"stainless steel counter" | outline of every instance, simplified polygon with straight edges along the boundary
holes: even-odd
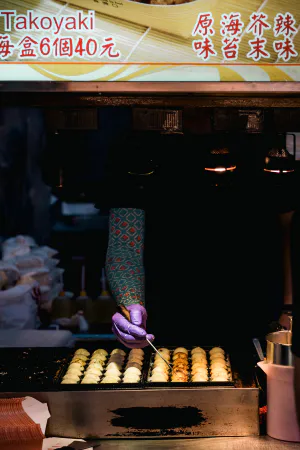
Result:
[[[238,438],[218,438],[174,439],[144,440],[138,440],[140,439],[117,441],[119,440],[105,441],[96,450],[164,450],[237,450],[281,450],[300,449],[300,443],[291,443],[274,440],[268,437],[248,437]]]

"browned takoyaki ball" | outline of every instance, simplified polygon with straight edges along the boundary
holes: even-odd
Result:
[[[181,352],[179,352],[173,355],[173,361],[174,361],[179,358],[183,358],[187,360],[188,358],[188,357],[185,353]]]

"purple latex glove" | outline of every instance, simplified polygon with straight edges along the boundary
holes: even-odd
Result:
[[[153,342],[155,336],[146,333],[146,328],[147,314],[146,309],[142,306],[138,304],[134,304],[127,307],[127,308],[130,313],[131,321],[129,322],[122,314],[118,313],[114,314],[112,318],[112,330],[120,342],[129,348],[143,348],[149,345],[146,338]]]

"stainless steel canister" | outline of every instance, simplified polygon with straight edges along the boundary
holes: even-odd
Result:
[[[292,332],[284,330],[271,333],[266,336],[267,346],[267,352],[266,357],[267,363],[280,365],[287,366],[294,366],[294,360],[292,352]]]

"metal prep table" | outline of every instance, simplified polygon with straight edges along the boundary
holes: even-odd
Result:
[[[144,450],[224,450],[294,450],[299,449],[299,444],[275,440],[265,436],[260,437],[224,438],[180,439],[166,440],[162,439],[158,440],[148,440],[138,441],[134,440],[128,441],[121,440],[105,441],[101,442],[101,447],[96,447],[95,450],[140,450],[141,448]],[[44,443],[43,450],[50,450],[56,442],[53,438],[48,444],[47,439]]]

